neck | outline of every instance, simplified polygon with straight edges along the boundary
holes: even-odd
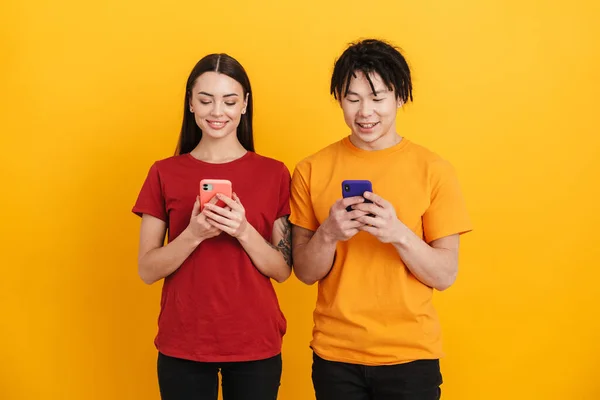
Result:
[[[403,139],[400,135],[394,132],[394,134],[388,134],[381,137],[372,142],[366,142],[362,141],[359,137],[353,134],[350,135],[350,142],[356,147],[360,149],[370,151],[383,150],[394,146],[399,143]]]
[[[242,157],[248,152],[241,144],[235,135],[229,135],[228,137],[216,139],[205,136],[203,136],[199,143],[190,154],[195,158],[206,162],[215,163],[223,163],[232,161]]]

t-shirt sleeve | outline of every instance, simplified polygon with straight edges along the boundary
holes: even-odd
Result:
[[[164,196],[159,172],[156,162],[151,167],[144,183],[141,189],[136,202],[132,210],[132,212],[140,216],[144,214],[148,214],[167,222],[167,215]]]
[[[290,215],[290,183],[291,177],[288,168],[282,163],[281,170],[281,175],[280,190],[278,204],[277,219],[281,218],[281,217]]]
[[[423,216],[423,226],[425,241],[429,243],[437,239],[454,234],[462,234],[471,231],[472,227],[465,203],[455,171],[449,162],[442,160],[432,162],[430,170],[429,177],[431,192],[431,199],[430,204]]]
[[[315,215],[311,199],[309,183],[310,165],[305,162],[301,162],[295,169],[292,176],[291,189],[291,211],[290,222],[295,225],[310,230],[315,231],[320,226]]]

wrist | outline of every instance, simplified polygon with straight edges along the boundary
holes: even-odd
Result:
[[[410,241],[410,233],[412,233],[398,218],[397,220],[394,231],[392,244],[396,246],[404,248],[408,246]]]
[[[337,242],[334,235],[332,235],[329,233],[325,224],[318,226],[316,233],[318,233],[325,245],[335,245]]]
[[[244,228],[236,237],[241,244],[247,243],[250,239],[252,231],[254,228],[248,223],[246,223]]]
[[[190,244],[191,246],[196,247],[204,240],[204,238],[196,236],[193,232],[189,226],[181,233],[180,237]]]

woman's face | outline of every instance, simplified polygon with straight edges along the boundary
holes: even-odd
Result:
[[[232,78],[226,75],[210,71],[202,74],[197,78],[190,94],[190,109],[194,116],[196,123],[201,129],[203,134],[216,139],[226,137],[232,133],[235,135],[242,116],[246,111],[247,99],[244,95],[242,85]]]

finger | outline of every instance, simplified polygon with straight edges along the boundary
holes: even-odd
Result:
[[[222,216],[215,213],[209,210],[205,210],[204,213],[207,217],[209,221],[211,220],[225,226],[235,226],[235,222]]]
[[[361,231],[357,228],[352,228],[354,229],[349,230],[343,233],[347,236],[346,237],[350,238],[354,236],[360,232]]]
[[[238,203],[234,202],[236,201],[224,195],[219,193],[220,194],[217,194],[218,199],[222,201],[229,207],[232,209],[237,209],[237,207],[239,207]]]
[[[214,196],[213,196],[209,202],[204,205],[209,204],[216,204],[218,201],[218,199],[216,195]]]
[[[354,220],[360,217],[364,216],[368,214],[367,212],[360,210],[353,210],[351,211],[346,213],[346,218],[352,220]]]
[[[378,228],[367,225],[364,225],[359,228],[357,228],[361,231],[367,232],[368,233],[374,236],[377,236],[378,232]]]
[[[362,204],[358,204],[353,206],[353,209],[361,211],[367,214],[373,214],[379,216],[383,216],[384,212],[385,214],[385,209],[373,203],[364,203]]]
[[[197,196],[194,204],[193,207],[192,213],[192,217],[197,217],[200,212],[200,203],[199,196]]]
[[[235,229],[232,228],[219,223],[219,222],[212,220],[208,219],[210,220],[208,220],[211,225],[216,228],[231,235],[235,232]]]
[[[376,218],[368,216],[363,216],[356,219],[356,220],[366,225],[372,226],[375,227],[380,228],[384,225],[385,221],[380,218]]]
[[[344,226],[343,230],[345,231],[354,229],[358,229],[364,225],[362,222],[354,220],[355,221],[350,221],[348,224],[344,225]]]
[[[208,230],[212,227],[211,226],[209,223],[208,217],[203,213],[201,213],[197,218],[197,222],[203,229]]]
[[[235,219],[236,215],[233,213],[229,207],[220,207],[215,205],[209,204],[205,205],[205,210],[207,210],[231,220]]]
[[[341,207],[345,208],[352,205],[359,204],[364,202],[364,198],[361,196],[353,196],[355,197],[350,197],[339,200],[337,200],[341,203]]]
[[[209,219],[207,217],[206,222],[206,228],[209,233],[214,234],[218,234],[222,230],[217,227],[213,225],[213,224],[217,224],[216,222]],[[211,220],[213,223],[211,225]]]
[[[240,205],[242,205],[241,201],[235,192],[234,191],[233,196],[234,201]]]
[[[384,199],[380,196],[371,192],[366,192],[364,193],[364,197],[369,200],[376,204],[377,206],[381,207],[386,208],[391,205],[388,201]]]

